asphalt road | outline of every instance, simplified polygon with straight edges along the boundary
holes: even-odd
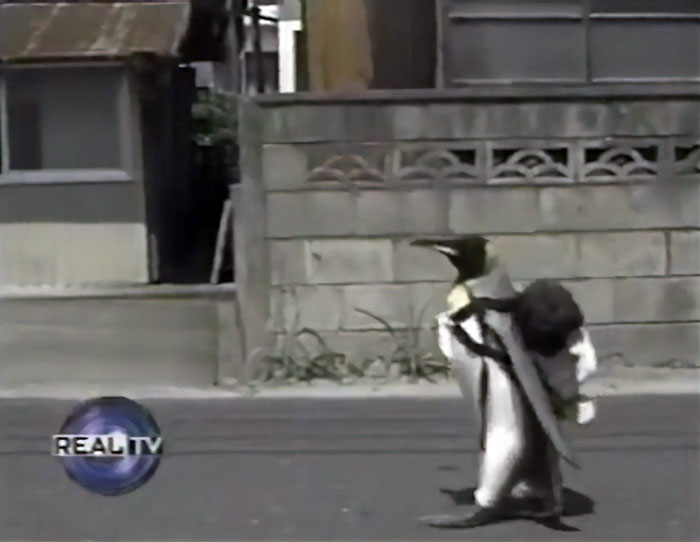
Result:
[[[149,540],[332,539],[607,540],[700,540],[700,454],[700,399],[696,396],[641,396],[599,399],[599,416],[592,426],[568,428],[583,464],[583,471],[563,468],[567,490],[567,524],[581,530],[566,534],[526,520],[512,521],[471,530],[437,530],[417,523],[416,517],[430,513],[449,513],[466,508],[469,487],[475,484],[475,442],[470,412],[462,402],[451,399],[295,400],[273,399],[146,401],[163,430],[168,450],[153,480],[135,492],[118,498],[92,495],[68,479],[57,459],[49,456],[50,436],[58,430],[73,401],[0,400],[0,540]],[[440,489],[457,490],[452,495]]]

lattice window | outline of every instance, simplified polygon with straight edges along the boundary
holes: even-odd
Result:
[[[346,184],[351,183],[385,183],[385,165],[388,154],[385,146],[367,144],[365,145],[323,145],[307,147],[307,153],[309,157],[310,168],[306,180],[313,183],[325,182]]]
[[[493,149],[491,155],[489,178],[489,183],[514,182],[552,182],[573,181],[573,171],[570,161],[570,149],[566,147],[556,148],[526,148],[510,147]]]
[[[620,145],[618,146],[611,146],[587,148],[584,151],[583,177],[587,179],[598,179],[620,181],[652,177],[658,175],[658,165],[659,151],[657,145],[642,145],[638,146]]]
[[[700,174],[700,142],[696,142],[695,144],[681,145],[674,146],[674,173],[681,175],[695,175]]]
[[[416,149],[404,149],[399,151],[398,164],[395,171],[395,178],[400,181],[452,181],[481,182],[478,164],[478,152],[476,148],[420,148]]]

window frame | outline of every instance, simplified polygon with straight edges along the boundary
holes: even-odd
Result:
[[[119,182],[130,182],[136,180],[139,166],[137,147],[140,132],[137,117],[137,102],[134,95],[132,79],[126,66],[119,62],[73,62],[69,63],[37,63],[10,66],[6,65],[0,68],[0,186],[36,184],[61,184]],[[77,168],[18,170],[11,170],[9,131],[9,120],[7,102],[8,94],[7,75],[15,70],[72,69],[89,69],[117,68],[119,72],[119,88],[117,94],[117,121],[115,127],[120,148],[119,157],[119,168]]]

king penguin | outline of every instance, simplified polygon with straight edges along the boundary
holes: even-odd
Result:
[[[480,450],[478,487],[474,493],[475,512],[463,515],[433,515],[420,518],[421,522],[438,527],[474,527],[509,517],[537,518],[559,525],[563,508],[560,457],[578,469],[578,463],[559,426],[559,420],[572,418],[579,423],[587,423],[594,417],[594,403],[579,393],[579,386],[596,370],[597,360],[581,311],[569,292],[554,280],[537,280],[520,293],[516,291],[491,242],[481,236],[464,236],[456,239],[421,239],[411,242],[413,246],[433,248],[446,256],[459,272],[447,299],[449,310],[437,316],[439,347],[448,360],[465,399],[473,401],[477,414]]]

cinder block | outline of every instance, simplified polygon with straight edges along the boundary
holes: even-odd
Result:
[[[290,145],[276,145],[264,145],[262,149],[262,168],[264,183],[268,190],[280,190],[297,188],[303,186],[307,174],[308,164],[308,159],[302,147]]]
[[[276,333],[281,332],[293,326],[294,318],[294,312],[296,305],[292,304],[292,299],[289,295],[287,287],[270,288],[269,303],[270,318],[269,321],[272,331]]]
[[[316,330],[332,330],[340,328],[342,324],[343,314],[346,309],[346,305],[342,289],[328,286],[307,286],[296,288],[300,317],[300,328],[307,327]]]
[[[393,139],[392,131],[393,127],[384,104],[355,104],[350,106],[346,103],[329,103],[323,104],[316,103],[285,106],[281,107],[262,108],[261,122],[262,140],[268,142],[281,142],[314,143],[332,141],[358,142],[375,141],[389,141]]]
[[[527,236],[498,236],[490,237],[500,258],[506,266],[513,280],[529,279],[546,277],[551,278],[568,278],[578,276],[575,239],[573,235],[529,235]]]
[[[596,326],[590,326],[591,338],[597,352],[600,368],[617,365],[627,365],[645,367],[657,366],[675,361],[693,364],[700,362],[700,323],[659,323],[657,324],[627,324]]]
[[[424,329],[398,331],[393,338],[389,333],[374,331],[350,332],[339,332],[328,338],[329,345],[333,346],[336,350],[345,354],[351,362],[364,362],[381,357],[385,359],[395,359],[402,351],[397,351],[401,345],[411,349],[416,348],[418,355],[430,355],[434,361],[445,362],[444,357],[438,347],[436,333],[432,330]],[[417,342],[417,346],[413,345]]]
[[[669,115],[665,105],[660,107],[658,102],[648,101],[639,101],[635,102],[619,102],[611,108],[616,136],[648,136],[675,135],[671,128]]]
[[[686,232],[671,232],[671,258],[671,274],[700,274],[700,231],[690,231]]]
[[[614,313],[616,322],[674,322],[696,320],[700,320],[700,277],[691,277],[687,278],[632,278],[617,280],[614,287]]]
[[[311,356],[318,355],[324,352],[326,348],[333,352],[345,355],[348,362],[357,365],[365,364],[380,358],[386,360],[395,359],[400,355],[404,354],[400,348],[404,346],[412,348],[417,339],[417,350],[419,354],[430,354],[434,360],[445,361],[437,345],[436,334],[431,330],[399,330],[392,336],[389,332],[372,330],[358,331],[326,331],[319,333],[325,343],[325,347],[314,337],[306,336],[302,338],[304,346]]]
[[[426,127],[428,126],[429,116],[427,113],[426,108],[420,105],[398,105],[393,107],[389,110],[394,138],[398,140],[412,140],[429,138],[431,134],[427,133]]]
[[[353,195],[342,191],[308,191],[301,193],[270,193],[267,197],[267,236],[274,238],[287,238],[301,236],[319,236],[348,235],[353,232],[355,216],[355,200]]]
[[[343,115],[343,122],[340,127],[342,131],[340,137],[329,137],[324,139],[328,141],[350,141],[354,142],[381,141],[389,141],[393,139],[392,126],[389,114],[384,104],[354,104],[350,109],[346,103],[332,105],[341,110]],[[321,115],[318,119],[319,123],[327,124],[326,119]],[[317,105],[313,106],[318,109]]]
[[[455,189],[450,193],[449,216],[449,225],[451,230],[456,233],[488,233],[531,232],[537,230],[539,225],[538,194],[537,189],[533,187],[498,187],[484,188],[471,187],[462,189]]]
[[[342,331],[333,333],[325,332],[322,335],[327,342],[329,348],[336,352],[344,354],[350,363],[357,364],[382,358],[386,360],[391,359],[396,352],[398,346],[403,337],[394,338],[389,332],[371,331]]]
[[[655,182],[629,186],[629,197],[630,205],[634,212],[634,227],[647,229],[652,227],[677,228],[698,228],[700,224],[700,206],[698,202],[700,198],[700,183],[696,182],[679,181],[672,179],[660,179]]]
[[[424,120],[426,124],[422,126],[425,139],[457,139],[482,138],[488,129],[488,123],[489,109],[494,105],[485,106],[481,104],[467,104],[435,103],[423,107],[427,114]]]
[[[453,281],[457,274],[456,270],[444,255],[434,250],[421,247],[413,247],[405,240],[394,242],[394,272],[396,280],[401,281]]]
[[[271,314],[272,324],[275,331],[285,331],[295,333],[304,328],[309,328],[316,331],[323,330],[336,330],[340,328],[345,309],[344,304],[343,292],[340,288],[332,286],[294,286],[296,287],[274,288],[271,294]]]
[[[343,287],[345,298],[345,314],[343,320],[343,330],[386,329],[383,324],[371,317],[356,311],[356,308],[365,310],[383,319],[394,328],[405,328],[410,326],[411,312],[411,298],[409,286],[389,285],[356,285]]]
[[[664,109],[668,117],[672,135],[679,134],[700,134],[700,106],[697,100],[673,100],[669,99],[664,101]]]
[[[608,104],[588,103],[571,104],[548,101],[547,103],[499,104],[490,104],[485,107],[489,114],[486,130],[473,136],[478,137],[511,137],[534,138],[589,137],[608,135],[612,126],[612,118]]]
[[[586,277],[615,277],[645,275],[665,275],[666,253],[664,234],[660,232],[627,232],[625,233],[606,233],[584,234],[579,235],[580,251],[580,261],[577,271],[579,276]]]
[[[652,185],[581,185],[565,187],[550,187],[541,189],[540,196],[541,228],[549,230],[594,230],[647,228],[673,228],[696,227],[700,218],[700,207],[697,203],[700,195],[697,183],[673,183],[663,192]]]
[[[305,253],[305,242],[301,240],[287,240],[283,241],[269,241],[271,273],[271,282],[273,285],[306,284],[307,280]]]
[[[431,354],[433,361],[445,363],[447,362],[439,347],[437,339],[437,332],[433,329],[421,329],[417,330],[419,338],[419,345],[422,351],[423,351],[427,354]]]
[[[263,141],[271,143],[283,142],[288,143],[313,143],[321,141],[334,141],[349,140],[345,137],[346,129],[346,107],[332,104],[324,106],[302,104],[281,108],[262,108],[260,112],[260,128]]]
[[[586,279],[584,280],[567,280],[561,281],[562,285],[569,290],[582,311],[586,322],[593,324],[610,323],[615,321],[615,317],[613,299],[613,293],[615,281],[611,279]]]
[[[622,204],[623,209],[611,214],[610,206],[617,204],[623,190],[619,187],[609,187],[585,186],[583,187],[555,187],[545,188],[540,191],[540,210],[542,217],[543,227],[551,230],[566,229],[604,229],[608,227],[625,226],[629,219]]]
[[[411,293],[412,315],[410,323],[412,327],[432,328],[435,323],[435,316],[440,313],[448,309],[446,298],[449,292],[452,287],[452,283],[416,283],[411,285]]]
[[[441,195],[438,191],[432,190],[419,189],[417,190],[367,190],[359,193],[357,201],[357,220],[356,233],[364,235],[411,234],[416,233],[427,234],[447,231],[447,210],[441,199]]]
[[[392,244],[390,240],[338,239],[340,240],[325,240],[309,241],[305,243],[305,256],[309,283],[315,284],[322,283],[342,283],[389,282],[393,281],[392,262]]]

